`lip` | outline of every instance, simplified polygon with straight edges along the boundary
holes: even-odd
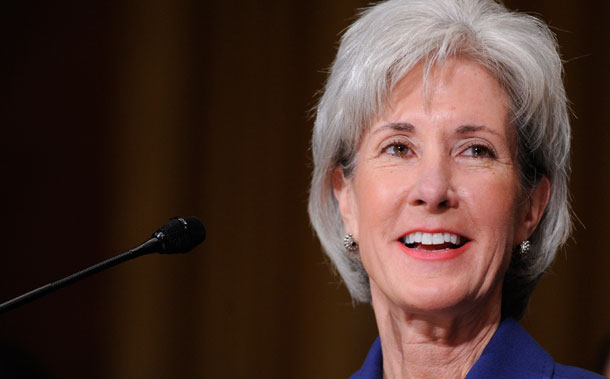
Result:
[[[465,244],[458,248],[454,249],[447,249],[436,251],[427,251],[409,248],[399,241],[396,241],[400,248],[404,252],[411,257],[419,260],[428,261],[444,261],[456,258],[464,253],[471,245],[472,241],[470,240]]]
[[[471,247],[472,239],[460,233],[447,229],[434,229],[418,228],[416,229],[410,230],[401,235],[396,241],[402,251],[411,257],[419,260],[428,261],[444,261],[456,258],[463,254],[467,250]],[[410,248],[403,244],[400,239],[414,232],[431,233],[449,233],[458,235],[469,240],[465,244],[455,249],[446,249],[435,251],[427,251]]]

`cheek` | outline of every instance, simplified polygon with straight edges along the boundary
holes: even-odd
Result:
[[[405,179],[404,174],[401,176],[390,171],[388,172],[376,172],[372,175],[367,175],[365,179],[357,178],[358,182],[354,193],[356,197],[355,202],[357,204],[359,228],[363,238],[368,239],[377,236],[385,230],[390,230],[390,226],[397,221],[402,210],[405,204],[403,195]]]
[[[517,213],[519,188],[517,178],[513,171],[488,175],[470,175],[465,177],[461,186],[459,195],[463,202],[468,204],[470,216],[475,224],[489,229],[498,242],[504,241],[509,245],[512,243],[513,235],[517,220]]]

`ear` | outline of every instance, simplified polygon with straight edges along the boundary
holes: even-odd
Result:
[[[347,233],[352,233],[357,241],[358,233],[358,225],[356,216],[357,211],[353,197],[352,181],[346,178],[345,178],[342,167],[338,167],[334,169],[332,178],[333,182],[333,189],[334,195],[337,200],[344,225],[345,231]]]
[[[529,197],[526,199],[520,225],[517,237],[515,242],[518,243],[529,238],[533,234],[543,215],[549,200],[551,187],[550,182],[547,177],[543,177],[535,188],[529,193]]]

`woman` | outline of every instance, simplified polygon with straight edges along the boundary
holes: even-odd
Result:
[[[418,378],[563,377],[597,377],[587,371],[558,364],[514,321],[522,315],[531,292],[570,231],[567,179],[569,171],[569,121],[562,79],[562,66],[553,35],[545,24],[530,16],[512,13],[492,0],[389,0],[366,10],[344,35],[318,108],[312,142],[315,166],[308,210],[319,238],[355,300],[372,302],[380,335],[356,377]]]

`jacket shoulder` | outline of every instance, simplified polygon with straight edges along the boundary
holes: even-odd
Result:
[[[554,371],[553,378],[558,379],[604,379],[605,377],[593,372],[580,368],[572,366],[563,365],[555,362],[554,367]]]

